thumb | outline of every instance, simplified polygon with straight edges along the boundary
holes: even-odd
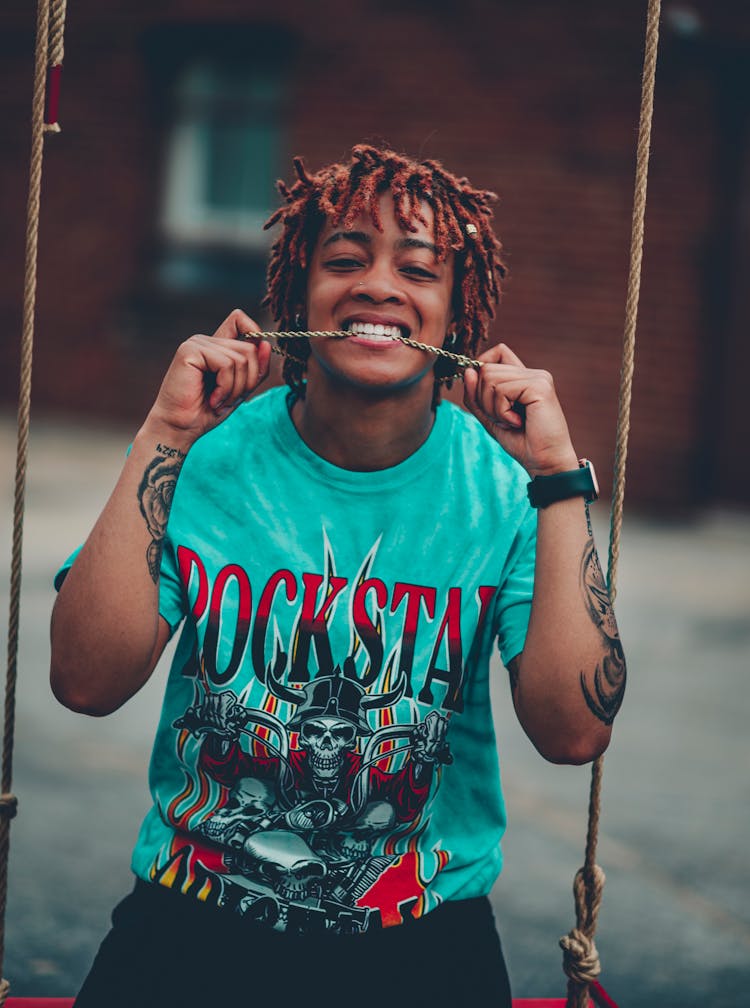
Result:
[[[478,370],[468,367],[464,371],[463,379],[464,385],[464,404],[470,411],[474,412],[476,408],[476,394],[479,377]]]

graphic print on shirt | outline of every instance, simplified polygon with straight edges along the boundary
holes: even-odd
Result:
[[[408,913],[418,916],[427,909],[425,887],[446,864],[450,854],[436,845],[427,852],[420,847],[443,768],[453,762],[446,736],[451,713],[461,709],[462,666],[459,589],[449,589],[445,613],[439,623],[434,589],[396,584],[390,593],[383,582],[369,576],[377,553],[378,543],[369,551],[350,589],[348,612],[339,604],[346,596],[347,578],[337,577],[326,534],[324,575],[302,574],[304,588],[286,648],[276,618],[273,627],[273,652],[258,676],[258,659],[262,647],[264,659],[272,596],[283,582],[288,603],[298,603],[297,581],[289,571],[275,573],[261,592],[248,648],[252,618],[240,595],[236,609],[236,635],[222,653],[239,673],[230,682],[217,663],[221,594],[215,584],[227,585],[226,567],[217,575],[211,592],[205,570],[194,552],[180,558],[186,590],[190,586],[196,620],[209,610],[201,653],[185,673],[195,677],[194,701],[172,725],[177,730],[177,753],[185,769],[186,785],[162,813],[177,832],[168,850],[152,866],[152,878],[277,928],[297,933],[328,929],[343,934],[401,922]],[[416,625],[422,606],[438,628],[429,669],[419,678],[413,668]],[[348,619],[349,651],[336,666],[328,630],[338,608],[338,619]],[[384,618],[389,593],[393,612],[406,599],[398,636],[388,649]],[[494,588],[480,589],[477,640]],[[436,679],[446,683],[440,710],[434,704],[429,684]],[[249,683],[240,673],[246,651],[254,661]],[[232,564],[231,574],[240,588],[248,574]],[[440,656],[447,654],[449,669],[439,669]],[[423,679],[415,701],[412,685]]]

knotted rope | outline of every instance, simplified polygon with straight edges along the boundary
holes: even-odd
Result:
[[[635,352],[635,339],[640,286],[654,90],[659,34],[660,0],[649,0],[647,17],[632,221],[629,271],[627,289],[614,469],[607,579],[610,598],[614,603],[622,524],[626,464]],[[563,968],[568,978],[567,1008],[588,1008],[588,987],[600,973],[600,966],[594,940],[605,875],[596,863],[603,759],[599,757],[592,766],[587,837],[584,865],[576,875],[574,886],[577,926],[559,942],[563,950]]]
[[[7,898],[7,880],[10,820],[16,815],[17,799],[11,792],[20,604],[22,548],[31,392],[31,380],[42,164],[45,132],[60,132],[57,122],[57,102],[63,50],[63,34],[66,0],[38,0],[32,111],[32,128],[29,191],[28,198],[19,399],[17,427],[17,444],[7,652],[7,662],[0,804],[0,978],[4,957],[4,927]],[[9,991],[8,980],[0,979],[0,1006],[4,1005]]]

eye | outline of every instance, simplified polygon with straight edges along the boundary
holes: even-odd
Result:
[[[415,265],[409,265],[401,267],[401,272],[408,276],[416,279],[433,280],[437,278],[435,273],[424,267]]]
[[[354,270],[362,266],[361,261],[350,257],[339,257],[326,261],[324,265],[328,268],[338,272],[346,272]]]

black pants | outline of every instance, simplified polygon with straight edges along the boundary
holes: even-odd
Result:
[[[465,1004],[477,1008],[511,1008],[508,978],[490,904],[486,898],[446,903],[417,922],[358,935],[287,936],[157,886],[138,881],[133,892],[116,907],[112,916],[113,927],[105,939],[75,1003],[75,1008],[184,1008],[191,1006],[312,1008],[456,1008]]]

